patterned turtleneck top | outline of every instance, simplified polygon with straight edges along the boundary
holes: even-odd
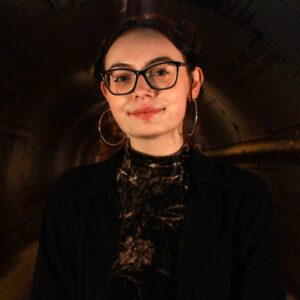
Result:
[[[163,299],[176,299],[177,284],[176,279],[176,270],[180,240],[182,233],[188,187],[187,161],[189,156],[189,146],[186,142],[177,153],[167,156],[152,156],[136,151],[128,144],[125,148],[125,155],[117,174],[117,182],[118,200],[117,205],[120,234],[117,252],[109,279],[109,299],[128,299],[132,300]]]

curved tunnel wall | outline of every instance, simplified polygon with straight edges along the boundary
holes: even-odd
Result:
[[[55,178],[73,166],[98,160],[99,140],[97,125],[101,104],[98,100],[98,92],[92,80],[92,69],[103,34],[121,17],[139,12],[158,12],[176,19],[187,18],[197,23],[203,39],[203,46],[200,58],[206,81],[206,91],[200,102],[201,131],[197,137],[198,145],[206,155],[215,156],[253,170],[266,179],[273,195],[282,250],[282,267],[288,290],[295,295],[300,295],[300,191],[299,187],[300,84],[299,76],[300,60],[300,5],[294,1],[238,1],[163,1],[15,1],[6,2],[0,9],[0,102],[0,182],[1,188],[0,208],[1,268],[0,293],[8,274],[16,273],[18,264],[26,258],[19,258],[18,253],[37,239],[47,195]]]

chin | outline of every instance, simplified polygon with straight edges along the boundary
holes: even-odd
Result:
[[[164,134],[152,133],[136,133],[134,134],[129,134],[130,137],[144,139],[154,139]]]
[[[166,137],[172,135],[173,135],[172,131],[160,130],[151,130],[143,129],[145,130],[133,131],[130,133],[128,133],[130,137],[144,139],[154,139],[159,138],[164,136]]]

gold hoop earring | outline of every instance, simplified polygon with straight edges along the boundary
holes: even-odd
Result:
[[[192,136],[195,130],[198,118],[197,102],[196,99],[194,99],[190,100],[194,102],[195,111],[195,115],[193,128],[191,132],[188,132],[186,128],[186,123],[185,126],[185,131],[188,136]]]
[[[112,146],[117,146],[123,143],[123,142],[126,137],[124,134],[120,142],[116,143],[111,143],[105,139],[102,133],[101,126],[101,124],[103,117],[106,113],[110,111],[110,108],[109,108],[105,110],[101,115],[99,119],[98,126],[98,130],[101,138],[107,145]]]

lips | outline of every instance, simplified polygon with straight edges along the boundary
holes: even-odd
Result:
[[[155,115],[159,113],[164,110],[165,110],[164,108],[148,107],[142,107],[144,108],[137,109],[131,112],[130,115],[134,115],[133,116],[143,120],[148,120],[154,116]]]

